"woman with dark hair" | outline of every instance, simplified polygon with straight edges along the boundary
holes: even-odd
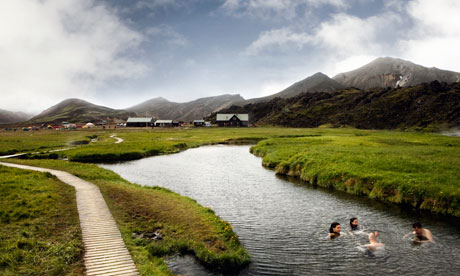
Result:
[[[331,239],[334,239],[340,236],[341,225],[337,222],[333,222],[330,227],[329,230],[329,235]]]
[[[350,219],[350,227],[352,231],[357,230],[359,230],[358,219],[354,217]]]

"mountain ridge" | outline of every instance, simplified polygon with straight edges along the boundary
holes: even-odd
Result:
[[[391,87],[401,87],[412,86],[437,80],[440,82],[452,83],[457,81],[460,77],[460,73],[446,70],[442,70],[435,67],[425,67],[403,59],[387,57],[379,57],[371,62],[354,70],[338,74],[332,78],[346,87],[354,87],[362,89]]]
[[[200,98],[193,101],[182,103],[171,102],[161,97],[157,97],[143,102],[139,104],[126,109],[129,111],[134,112],[140,116],[146,116],[144,115],[155,117],[161,119],[170,119],[188,121],[197,119],[201,119],[211,113],[220,109],[225,108],[237,103],[244,101],[244,99],[238,94],[225,94],[223,95]]]
[[[130,116],[135,116],[135,114],[124,110],[119,110],[93,104],[84,100],[75,98],[71,98],[64,100],[40,113],[24,123],[24,124],[45,123],[58,123],[65,121],[73,123],[80,122],[98,122],[102,121],[119,122],[126,120]]]

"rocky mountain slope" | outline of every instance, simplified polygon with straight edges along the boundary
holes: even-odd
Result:
[[[182,120],[187,122],[197,119],[201,119],[211,113],[230,106],[245,100],[239,95],[231,95],[228,94],[212,97],[201,98],[193,101],[182,103],[171,102],[165,99],[160,97],[149,100],[135,106],[125,109],[135,113],[140,117],[151,116],[160,119],[165,119]]]
[[[381,57],[383,58],[378,58],[370,63],[350,72],[341,73],[333,77],[334,80],[346,87],[354,87],[362,89],[381,87],[403,87],[417,85],[423,83],[427,83],[436,80],[440,82],[452,83],[457,81],[460,77],[460,73],[450,71],[424,67],[405,60],[387,57]]]
[[[0,110],[0,124],[11,124],[23,122],[31,118],[32,116],[28,114],[21,112],[14,112],[1,109]]]
[[[120,122],[125,120],[130,116],[135,116],[134,113],[123,110],[117,110],[102,106],[99,106],[80,99],[71,98],[63,101],[47,109],[38,115],[26,122],[27,124],[50,123],[58,123],[65,121],[72,123],[75,122],[99,122],[104,120],[108,122]]]
[[[377,88],[362,90],[355,88],[344,89],[330,92],[304,93],[298,96],[286,99],[278,98],[265,102],[232,107],[221,111],[223,113],[249,113],[251,122],[257,125],[274,125],[290,127],[316,127],[327,124],[334,126],[351,126],[359,128],[370,129],[424,128],[430,130],[434,130],[460,126],[460,83],[447,84],[434,81],[430,83],[420,84],[412,87],[394,88]],[[211,115],[208,119],[214,119],[215,115]]]
[[[249,99],[244,102],[244,104],[255,103],[266,101],[279,97],[282,98],[286,98],[293,97],[305,92],[311,93],[316,92],[326,92],[333,91],[337,89],[345,88],[345,86],[330,78],[326,75],[319,72],[301,81],[297,82],[285,89],[279,92],[269,96],[259,98]]]

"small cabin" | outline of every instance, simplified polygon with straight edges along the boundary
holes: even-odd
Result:
[[[173,120],[156,120],[154,125],[156,126],[154,127],[173,127]]]
[[[216,121],[219,127],[247,127],[249,124],[249,115],[247,114],[217,114],[216,117]]]
[[[193,123],[194,126],[197,127],[201,127],[205,125],[205,121],[203,120],[194,120]]]
[[[154,124],[154,120],[153,118],[137,117],[129,117],[126,123],[126,127],[152,127]]]

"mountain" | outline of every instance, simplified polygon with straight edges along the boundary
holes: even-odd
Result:
[[[80,99],[71,98],[63,101],[47,109],[38,115],[26,122],[27,124],[48,123],[56,123],[64,121],[73,123],[80,122],[99,122],[104,120],[108,122],[116,122],[125,120],[130,116],[134,116],[136,115],[125,110],[117,110],[102,106],[99,106]]]
[[[25,121],[31,118],[32,116],[23,112],[14,112],[1,109],[0,110],[0,124],[9,124],[20,123]]]
[[[125,109],[131,112],[135,112],[139,116],[151,116],[160,119],[168,119],[190,121],[197,119],[201,119],[211,113],[230,106],[245,100],[239,95],[231,95],[227,94],[218,96],[202,98],[192,101],[184,103],[178,103],[172,102],[160,97],[149,100],[135,106]]]
[[[344,73],[341,73],[333,77],[334,80],[346,87],[354,87],[362,89],[381,87],[403,87],[417,85],[423,83],[427,83],[436,80],[440,82],[452,83],[457,81],[460,77],[460,73],[432,68],[424,67],[405,60],[387,57],[381,57],[364,66],[352,71]]]
[[[435,130],[443,128],[458,127],[460,123],[460,83],[454,83],[450,84],[434,81],[430,83],[420,84],[412,87],[394,88],[376,88],[363,90],[356,88],[350,88],[329,92],[306,93],[290,98],[277,98],[270,101],[240,106],[233,106],[219,112],[226,113],[249,113],[250,121],[258,125],[274,125],[290,127],[316,127],[326,124],[334,126],[351,126],[366,129],[390,129],[423,128],[429,130]],[[214,113],[208,119],[215,119]]]
[[[309,93],[318,92],[324,92],[333,91],[339,89],[346,88],[342,84],[330,78],[326,75],[320,72],[317,73],[303,80],[295,83],[282,91],[269,96],[259,98],[249,99],[244,102],[245,104],[261,102],[270,100],[278,97],[282,98],[286,98],[293,97],[305,92]]]

